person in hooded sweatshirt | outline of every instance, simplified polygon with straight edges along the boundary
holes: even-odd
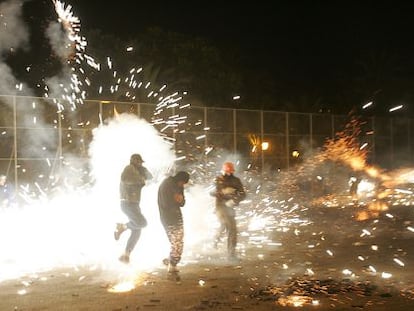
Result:
[[[177,265],[180,262],[183,251],[184,243],[184,224],[181,209],[185,204],[184,185],[188,183],[190,177],[188,173],[184,171],[179,171],[174,176],[170,176],[164,179],[159,186],[158,195],[158,203],[161,222],[167,235],[170,245],[170,249],[169,258],[164,259],[164,263],[168,265],[168,272],[173,273],[178,272]]]

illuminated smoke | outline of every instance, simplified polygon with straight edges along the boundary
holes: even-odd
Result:
[[[0,53],[2,54],[6,51],[10,52],[14,52],[21,48],[27,48],[27,45],[29,37],[28,29],[23,22],[22,15],[22,1],[9,0],[0,4]]]
[[[85,88],[88,83],[88,79],[85,75],[85,70],[82,66],[89,66],[98,71],[100,66],[91,56],[86,53],[87,42],[85,37],[82,36],[80,31],[81,27],[79,18],[71,11],[72,7],[58,0],[52,0],[57,14],[59,23],[51,22],[46,31],[46,35],[49,39],[52,49],[60,58],[63,65],[63,71],[57,76],[46,79],[47,91],[44,97],[53,97],[56,105],[59,111],[64,110],[67,102],[73,110],[83,103],[83,101],[86,97],[86,92]]]
[[[28,49],[29,34],[27,28],[23,22],[22,15],[22,2],[18,1],[10,0],[0,4],[0,94],[5,95],[10,95],[17,94],[23,88],[14,76],[10,68],[3,60],[6,54],[14,53],[19,49]],[[6,98],[2,98],[3,101],[7,102]]]
[[[146,166],[158,180],[164,176],[174,164],[175,157],[172,145],[164,140],[154,127],[144,120],[137,117],[131,114],[120,114],[112,119],[108,120],[106,124],[100,126],[93,131],[94,139],[90,146],[89,151],[92,166],[91,169],[98,185],[108,184],[111,190],[113,185],[113,180],[118,185],[120,173],[125,165],[129,164],[129,157],[134,153],[139,153],[143,158]]]
[[[71,188],[57,184],[55,190],[59,195],[53,196],[47,195],[19,209],[1,212],[0,223],[0,235],[4,237],[0,257],[1,277],[5,279],[19,276],[26,273],[45,271],[58,267],[99,267],[109,273],[136,276],[138,272],[160,266],[161,259],[168,254],[168,245],[164,231],[160,225],[156,197],[159,183],[166,174],[173,173],[176,164],[182,164],[175,157],[173,148],[175,141],[165,133],[180,132],[187,119],[180,103],[181,95],[173,93],[171,97],[164,95],[158,101],[155,118],[149,123],[130,114],[121,114],[104,122],[93,131],[94,138],[89,150],[92,186]],[[300,243],[287,245],[292,248],[291,253],[302,251],[301,246],[320,251],[318,255],[334,259],[341,247],[332,243],[325,236],[326,228],[306,236],[306,227],[323,217],[308,219],[308,205],[310,201],[300,200],[301,191],[288,191],[288,197],[274,189],[283,188],[284,183],[272,179],[267,186],[257,172],[244,172],[245,165],[239,164],[237,172],[249,190],[248,199],[237,208],[237,219],[239,226],[241,243],[237,247],[243,256],[248,248],[279,247],[284,243],[274,239],[275,235],[281,240],[288,235],[301,239]],[[197,157],[193,156],[194,166],[188,165],[193,177],[197,172],[197,183],[186,190],[187,202],[183,209],[185,225],[185,259],[198,260],[203,255],[220,257],[225,251],[215,251],[208,248],[209,236],[217,223],[213,211],[213,198],[209,196],[206,184],[210,184],[215,173],[219,171],[221,163],[228,158],[224,150],[210,150],[203,164]],[[143,189],[141,208],[149,223],[132,255],[131,266],[125,267],[116,260],[123,250],[127,233],[116,243],[113,238],[114,223],[126,220],[119,207],[118,189],[120,172],[129,161],[130,153],[141,153],[148,168],[156,177]],[[282,190],[292,190],[297,182],[313,173],[319,177],[324,176],[327,163],[334,160],[352,170],[365,173],[372,178],[377,178],[384,184],[403,174],[386,173],[366,164],[366,148],[361,148],[357,139],[358,129],[352,126],[333,140],[328,141],[321,153],[309,159],[297,170],[285,173],[291,187]],[[281,258],[277,263],[282,269],[294,271],[294,265],[304,267],[304,263],[291,258]],[[365,220],[376,217],[387,210],[384,206],[387,202],[371,200],[375,209],[367,214]],[[138,72],[134,71],[128,81],[132,88],[142,82],[141,87],[158,100],[156,94],[151,92],[149,82],[135,80]],[[198,146],[190,144],[179,149],[179,158],[187,160]],[[366,261],[371,273],[378,273],[374,267],[375,255],[363,256],[355,253],[355,258]],[[373,221],[357,235],[358,239],[371,237],[377,226]],[[307,274],[317,274],[318,270],[307,267]],[[393,260],[402,267],[407,261]],[[403,180],[412,180],[412,174],[407,174]],[[174,109],[180,112],[172,116],[169,109]],[[376,199],[388,199],[386,192],[384,197],[378,195]],[[297,297],[290,297],[298,304]],[[164,86],[158,89],[160,93],[164,90]],[[332,195],[341,195],[340,190]],[[201,147],[201,155],[206,155]],[[383,272],[382,276],[391,277]],[[153,126],[160,127],[159,132]],[[348,225],[347,230],[354,230]],[[373,245],[372,250],[379,250]],[[266,255],[260,254],[259,259]]]

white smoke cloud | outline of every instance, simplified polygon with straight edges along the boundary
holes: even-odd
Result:
[[[70,41],[66,33],[62,28],[61,24],[57,22],[51,22],[46,30],[45,34],[48,39],[53,52],[59,57],[62,64],[63,64],[61,72],[57,75],[45,79],[49,91],[48,93],[48,97],[60,99],[70,98],[70,96],[62,96],[62,94],[65,94],[64,88],[71,90],[74,83],[69,88],[68,85],[71,80],[73,72],[70,66],[68,61],[74,51],[73,42]],[[80,91],[79,89],[74,91]]]
[[[0,94],[5,95],[11,95],[16,94],[18,90],[15,86],[19,83],[14,76],[11,69],[3,60],[5,54],[14,52],[20,48],[28,49],[29,33],[27,28],[23,21],[22,14],[23,1],[10,0],[0,4]],[[10,102],[5,97],[3,101],[10,104]]]
[[[23,1],[14,0],[10,0],[0,4],[0,25],[1,29],[0,34],[0,54],[2,54],[6,51],[11,51],[16,50],[19,48],[28,48],[27,44],[29,40],[29,35],[27,26],[23,23],[22,14]]]
[[[156,179],[162,178],[174,164],[175,156],[171,145],[162,138],[154,127],[144,120],[132,114],[120,114],[120,115],[108,121],[108,123],[97,128],[93,132],[94,139],[90,146],[89,150],[92,167],[92,173],[96,181],[97,185],[112,189],[117,189],[119,181],[120,174],[125,165],[129,164],[129,159],[132,153],[140,153],[145,162],[144,165],[149,169]]]
[[[0,94],[3,95],[10,95],[15,94],[17,90],[16,86],[18,83],[16,79],[13,75],[11,68],[0,60]],[[7,102],[11,103],[11,98]],[[1,99],[5,100],[8,98],[3,98]]]
[[[51,45],[52,49],[55,53],[57,55],[64,61],[73,53],[73,45],[66,34],[62,30],[61,25],[57,22],[51,22],[46,30],[46,37],[48,38]]]
[[[117,242],[113,240],[113,231],[115,223],[126,219],[119,208],[119,181],[122,170],[128,163],[132,153],[142,154],[146,166],[154,176],[154,180],[144,187],[141,204],[142,212],[148,220],[148,227],[143,230],[142,236],[133,255],[133,263],[143,268],[160,264],[162,257],[168,255],[169,247],[165,233],[160,223],[157,202],[157,192],[160,181],[171,171],[175,164],[175,153],[171,144],[162,138],[154,127],[145,121],[131,114],[122,114],[93,130],[93,141],[89,148],[91,170],[96,183],[94,187],[83,192],[76,187],[72,190],[65,188],[50,200],[30,202],[20,209],[5,211],[0,218],[0,233],[5,237],[7,232],[13,232],[13,236],[5,244],[0,255],[0,270],[9,272],[1,275],[0,279],[18,276],[29,271],[39,271],[57,266],[98,262],[115,265],[115,269],[119,269],[118,257],[124,249],[126,236]],[[28,42],[28,33],[22,19],[22,7],[24,2],[12,0],[0,5],[0,33],[0,94],[15,94],[17,81],[10,67],[1,60],[3,53],[25,47]],[[205,240],[213,221],[203,215],[211,216],[211,198],[206,195],[203,187],[195,187],[187,190],[187,202],[183,212],[185,218],[186,236],[186,252],[193,252],[200,247],[200,242]],[[45,126],[40,105],[33,108],[30,98],[19,99],[17,107],[21,123],[37,129],[29,131],[24,138],[25,144],[31,148],[31,155],[38,151],[42,157],[49,156],[48,143],[56,145],[52,131],[41,131]],[[58,50],[67,42],[55,23],[50,25],[46,34],[55,53],[61,57],[67,56],[66,49]],[[46,80],[53,97],[61,97],[63,80],[70,75],[68,65],[59,74]],[[73,167],[73,163],[57,174],[63,179],[73,177],[67,172]],[[15,232],[12,228],[16,223],[16,219],[20,219],[24,232]],[[80,170],[73,170],[74,177],[82,178]],[[32,122],[36,116],[36,123]]]

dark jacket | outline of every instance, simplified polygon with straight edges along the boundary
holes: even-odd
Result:
[[[177,180],[173,177],[168,177],[160,184],[158,192],[158,203],[160,215],[161,220],[164,225],[175,225],[183,222],[182,218],[181,207],[185,205],[184,192],[184,187],[179,185]],[[183,199],[181,202],[177,201],[177,195],[181,195]]]
[[[151,174],[144,166],[136,167],[130,164],[125,167],[121,175],[120,190],[120,199],[126,201],[135,203],[139,203],[141,198],[141,192],[142,188],[145,184],[146,180],[153,178]]]
[[[238,205],[241,201],[245,199],[246,193],[240,179],[232,174],[230,175],[220,175],[216,177],[215,182],[215,189],[212,193],[216,198],[216,207],[224,206],[226,201],[230,200],[234,201],[235,205]]]

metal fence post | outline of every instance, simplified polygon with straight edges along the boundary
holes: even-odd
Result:
[[[264,129],[263,110],[260,110],[260,121],[261,141],[261,171],[263,175],[264,167],[264,153],[263,149],[264,135]]]
[[[286,120],[285,125],[286,123],[285,131],[286,143],[286,147],[287,165],[287,169],[290,169],[290,161],[289,152],[290,148],[289,137],[289,113],[287,112],[285,112],[285,118]]]
[[[310,141],[310,147],[311,153],[312,155],[313,149],[313,114],[311,113],[309,113],[309,123],[310,139],[309,137]]]
[[[62,116],[60,111],[58,111],[58,143],[59,143],[58,147],[58,151],[59,161],[58,160],[59,168],[59,172],[62,167],[63,148],[62,141],[62,124],[61,120]]]
[[[237,135],[236,137],[237,130],[236,109],[233,109],[233,154],[236,154],[237,148]]]
[[[13,145],[14,151],[14,178],[15,188],[17,192],[18,186],[18,172],[17,167],[18,169],[18,165],[17,158],[18,160],[17,143],[17,107],[16,96],[13,96],[13,117],[14,137],[14,147]]]
[[[376,143],[375,145],[376,139],[376,135],[377,135],[375,127],[376,126],[375,117],[372,117],[372,130],[373,134],[372,141],[372,147],[371,149],[372,161],[375,162],[376,156]]]
[[[394,163],[394,128],[393,130],[394,123],[392,117],[390,120],[390,149],[391,147],[390,154],[390,160],[392,168],[395,168]]]

